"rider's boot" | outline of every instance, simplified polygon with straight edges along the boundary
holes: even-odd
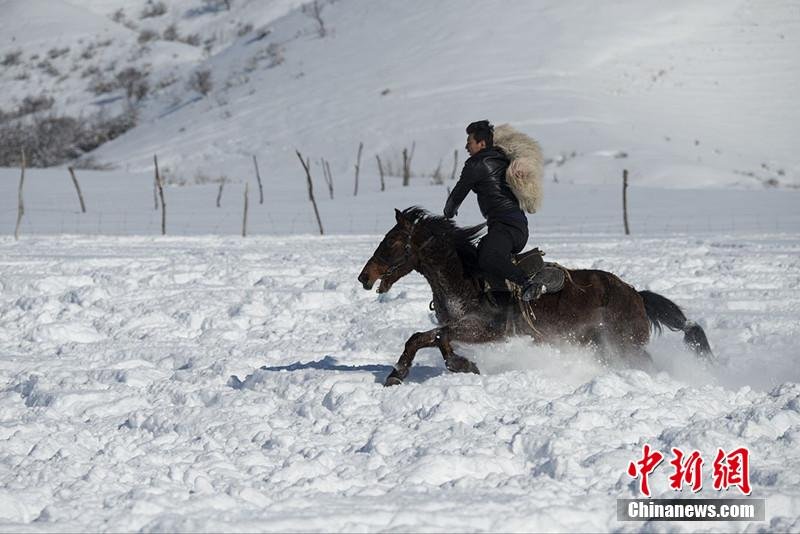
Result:
[[[529,302],[537,300],[538,298],[546,292],[546,287],[541,283],[535,280],[531,276],[522,289],[522,301]]]

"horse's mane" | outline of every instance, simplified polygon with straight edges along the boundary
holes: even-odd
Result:
[[[451,220],[441,216],[434,216],[419,206],[412,206],[402,211],[403,218],[420,225],[431,233],[440,242],[447,242],[453,245],[467,273],[472,274],[478,270],[478,254],[476,245],[486,225],[485,223],[467,227],[459,227]]]

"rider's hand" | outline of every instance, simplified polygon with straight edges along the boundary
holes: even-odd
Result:
[[[450,202],[448,201],[445,206],[443,212],[444,216],[449,219],[455,217],[458,213],[457,209],[454,209],[454,208]]]

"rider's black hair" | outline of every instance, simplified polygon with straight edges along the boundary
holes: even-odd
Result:
[[[486,148],[493,147],[493,134],[494,126],[487,120],[483,120],[470,123],[466,129],[466,134],[472,134],[476,142],[486,141]]]

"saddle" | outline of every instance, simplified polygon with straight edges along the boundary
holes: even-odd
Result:
[[[538,247],[531,250],[514,256],[511,261],[521,268],[530,279],[531,275],[534,281],[542,284],[545,288],[544,294],[557,293],[563,289],[565,281],[565,273],[564,268],[555,263],[543,261],[544,253]],[[514,291],[511,284],[492,276],[487,273],[482,273],[484,292],[499,292],[510,293]]]

